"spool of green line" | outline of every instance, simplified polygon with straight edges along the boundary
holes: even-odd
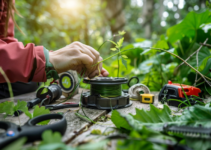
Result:
[[[122,92],[121,84],[113,85],[105,85],[91,84],[91,95],[95,95],[97,94],[103,97],[117,97],[121,96]]]
[[[96,77],[92,79],[86,78],[83,79],[84,84],[85,83],[90,84],[90,91],[88,91],[84,93],[82,93],[81,100],[82,106],[90,108],[98,109],[109,110],[115,109],[128,107],[132,105],[132,103],[129,98],[129,94],[123,90],[121,84],[125,84],[128,83],[128,79],[127,78],[109,77]]]

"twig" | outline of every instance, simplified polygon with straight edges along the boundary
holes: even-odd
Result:
[[[201,45],[211,47],[211,45],[209,44],[200,43]]]
[[[198,55],[199,51],[202,47],[202,45],[199,47],[201,47],[198,51],[197,49],[196,57],[197,69],[198,71]],[[198,77],[198,73],[196,71],[195,81],[194,85],[195,87],[196,83]],[[208,39],[209,38],[205,39],[208,40]],[[205,40],[205,42],[206,42],[206,41]]]
[[[12,88],[10,81],[5,73],[1,67],[0,68],[0,72],[3,76],[8,85],[9,92],[10,94],[10,98],[13,103],[14,103],[14,100]]]
[[[185,62],[183,62],[179,65],[176,67],[178,68],[190,59],[193,55],[199,51],[200,51],[200,50],[203,46],[202,44],[199,48],[186,59]],[[204,42],[203,44],[206,44],[207,40],[208,42],[208,37]]]

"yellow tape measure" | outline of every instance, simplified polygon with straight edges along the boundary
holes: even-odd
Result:
[[[153,104],[154,102],[154,95],[152,94],[140,94],[139,97],[140,102],[145,103],[151,104],[149,103]]]

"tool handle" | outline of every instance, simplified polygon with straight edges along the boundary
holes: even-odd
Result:
[[[65,116],[64,116],[60,114],[46,114],[44,115],[38,116],[30,120],[22,127],[22,131],[20,136],[23,137],[27,137],[27,142],[32,142],[37,140],[41,140],[42,139],[41,136],[44,131],[49,130],[53,131],[54,132],[58,132],[62,135],[64,135],[65,132],[67,127],[67,122]],[[47,120],[51,120],[49,119],[59,119],[59,121],[57,121],[52,124],[45,125],[41,126],[37,126],[36,124],[43,121]]]
[[[67,127],[67,123],[66,119],[63,115],[57,114],[46,114],[44,115],[38,116],[28,121],[25,125],[21,127],[9,122],[1,121],[0,122],[0,129],[4,129],[5,131],[4,133],[0,135],[0,149],[1,149],[9,144],[10,144],[20,138],[25,137],[27,138],[27,142],[32,142],[43,139],[41,137],[44,131],[48,130],[52,130],[54,132],[58,132],[62,135],[64,135],[65,132]],[[45,125],[41,126],[37,126],[36,124],[42,121],[48,120],[51,119],[59,119],[59,121],[57,121],[52,124]]]
[[[41,101],[41,99],[40,98],[36,98],[32,100],[27,103],[27,106],[29,109],[34,107],[36,105],[40,103]]]
[[[33,107],[41,102],[41,99],[40,98],[36,98],[32,100],[28,102],[27,101],[27,105],[28,109],[34,108]],[[14,116],[18,116],[22,114],[23,112],[19,110],[14,112]]]

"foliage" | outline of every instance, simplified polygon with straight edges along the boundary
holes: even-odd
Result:
[[[107,40],[110,42],[114,44],[115,46],[115,48],[111,48],[110,50],[114,51],[119,50],[117,51],[121,52],[121,48],[124,40],[124,37],[121,38],[121,40],[120,38],[118,42],[111,41],[113,40]],[[121,56],[121,59],[122,63],[125,67],[127,70],[127,61],[124,59],[128,57],[124,55],[121,55],[122,54],[120,53],[119,53],[117,59],[118,59],[117,62],[118,60],[118,65],[117,70],[118,68],[117,77],[119,77],[119,72],[120,66],[119,62],[120,56]],[[119,31],[119,36],[123,36],[126,32],[124,31]]]
[[[3,148],[2,150],[11,150],[12,149],[21,150],[23,145],[26,141],[27,140],[24,136],[23,138],[21,138],[15,141],[9,145]]]
[[[51,130],[47,130],[43,132],[42,137],[42,142],[41,142],[36,146],[27,147],[23,147],[24,143],[26,142],[26,138],[22,138],[12,143],[3,149],[6,150],[14,149],[18,150],[22,149],[23,150],[56,150],[60,149],[65,150],[85,150],[83,149],[91,150],[95,149],[96,150],[100,150],[106,145],[107,141],[105,140],[96,143],[92,143],[84,144],[75,148],[76,147],[73,147],[69,146],[62,142],[62,137],[60,133],[58,132],[54,132],[54,134]]]
[[[27,102],[18,100],[17,104],[15,106],[14,103],[10,101],[6,101],[2,103],[0,103],[0,113],[5,113],[5,116],[4,116],[6,119],[7,115],[13,115],[15,111],[16,112],[18,110],[25,112],[28,111],[27,104]]]
[[[39,107],[37,104],[34,109],[33,113],[31,113],[27,111],[24,113],[31,119],[41,115],[48,114],[50,113],[50,110],[45,108],[44,106]],[[43,121],[37,124],[41,125],[45,125],[48,124],[50,120],[47,120]]]
[[[130,65],[135,68],[131,71],[137,76],[138,76],[142,83],[148,86],[151,91],[159,91],[168,80],[172,80],[174,82],[186,84],[193,85],[195,81],[195,74],[187,65],[183,65],[178,68],[176,67],[182,62],[178,59],[168,54],[144,48],[151,47],[151,45],[148,45],[147,40],[143,39],[141,41],[133,44],[126,45],[122,50],[130,48],[136,48],[133,50],[126,52],[127,57],[132,60]],[[166,49],[170,48],[169,51],[179,56],[184,59],[188,58],[188,57],[200,47],[200,43],[204,42],[207,37],[208,39],[207,43],[211,43],[211,39],[210,35],[211,31],[208,26],[211,22],[210,10],[209,12],[208,10],[201,13],[190,12],[185,18],[185,19],[176,25],[169,28],[166,36],[162,35],[160,38],[152,47]],[[210,71],[209,66],[210,60],[210,47],[204,46],[199,50],[198,56],[198,63],[199,71],[204,75],[210,77]],[[190,58],[188,62],[195,68],[197,68],[197,63],[196,54]],[[206,83],[199,86],[198,87],[204,91],[209,91],[211,89]],[[203,79],[199,79],[197,84],[203,82]],[[208,88],[205,90],[205,85]],[[146,42],[143,44],[141,43]]]
[[[204,127],[210,127],[211,125],[211,121],[210,117],[211,117],[210,111],[211,113],[211,108],[197,105],[190,107],[189,108],[184,110],[181,116],[172,116],[171,110],[170,110],[168,106],[164,105],[164,108],[161,110],[157,108],[153,105],[150,105],[150,109],[151,110],[147,111],[143,109],[141,110],[137,108],[136,109],[136,115],[121,115],[118,111],[114,110],[112,113],[111,119],[117,128],[122,129],[126,129],[132,132],[135,130],[137,132],[141,135],[143,136],[142,131],[145,127],[146,127],[151,130],[158,130],[163,128],[164,124],[168,123],[168,125],[175,125],[180,126],[184,125],[193,126],[197,126],[201,125]],[[191,140],[193,140],[194,139],[185,137],[186,145],[196,150],[198,146],[196,148],[195,145],[199,145],[205,144],[206,146],[205,147],[201,147],[202,150],[206,150],[207,148],[211,148],[211,146],[209,140],[196,138],[198,139],[193,141],[197,142],[193,144],[192,144]],[[168,135],[171,136],[179,136],[176,134],[172,134],[172,133]]]

